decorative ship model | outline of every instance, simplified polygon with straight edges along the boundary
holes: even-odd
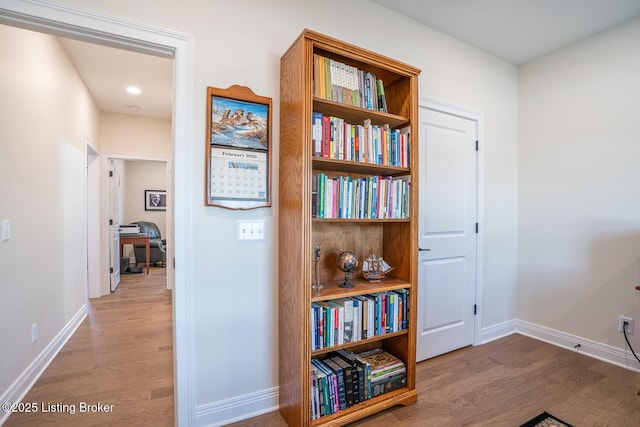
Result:
[[[380,257],[375,254],[371,254],[364,260],[362,269],[363,277],[370,282],[382,280],[394,269]]]

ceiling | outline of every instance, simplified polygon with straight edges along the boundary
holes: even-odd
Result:
[[[370,0],[511,62],[519,65],[640,15],[640,0]]]
[[[484,50],[515,64],[522,64],[540,56],[640,15],[640,0],[370,0],[376,3]],[[171,119],[173,76],[173,60],[67,39],[60,39],[101,111]],[[143,92],[136,96],[127,93],[126,88],[130,85],[137,85]]]
[[[173,60],[64,38],[59,39],[85,84],[92,95],[100,111],[106,112],[139,115],[158,118],[171,119],[172,115]],[[138,95],[130,95],[126,90],[128,86],[137,86],[142,92]]]

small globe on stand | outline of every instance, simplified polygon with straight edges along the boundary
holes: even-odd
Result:
[[[358,260],[356,256],[353,252],[349,251],[343,251],[338,254],[336,261],[339,269],[345,273],[345,279],[344,283],[340,284],[339,287],[346,288],[353,288],[354,286],[349,280],[349,276],[351,272],[355,270],[358,265]]]

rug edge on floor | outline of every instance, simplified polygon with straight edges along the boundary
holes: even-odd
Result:
[[[564,421],[545,411],[530,420],[519,426],[520,427],[534,427],[543,421],[549,418],[561,423],[567,427],[573,427],[572,425]]]

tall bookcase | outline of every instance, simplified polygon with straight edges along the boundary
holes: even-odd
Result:
[[[417,294],[417,165],[418,69],[373,52],[305,29],[281,58],[279,195],[279,277],[279,342],[280,412],[290,426],[334,426],[346,424],[399,404],[406,405],[416,402],[415,375]],[[312,357],[322,359],[337,349],[359,352],[381,348],[402,360],[406,366],[407,377],[406,386],[383,394],[332,414],[312,419],[310,366]],[[399,331],[376,335],[364,340],[312,350],[312,303],[400,289],[408,294],[409,311],[406,328]],[[355,180],[370,177],[401,177],[408,184],[408,208],[402,215],[389,218],[385,215],[371,218],[319,218],[313,206],[312,196],[314,175],[321,174],[331,177],[349,177]],[[407,164],[399,166],[333,158],[314,155],[314,132],[312,118],[314,112],[343,119],[350,124],[361,124],[369,119],[372,126],[382,126],[408,133]],[[320,72],[315,60],[318,56],[364,72],[372,73],[383,82],[388,113],[327,99],[318,92]],[[363,258],[371,253],[379,254],[394,269],[388,278],[379,282],[367,282],[360,273]],[[344,275],[336,266],[336,255],[343,250],[353,251],[360,260],[359,270],[352,275],[353,288],[340,288]],[[314,276],[314,247],[320,246],[320,277],[324,287],[318,292],[311,289]]]

